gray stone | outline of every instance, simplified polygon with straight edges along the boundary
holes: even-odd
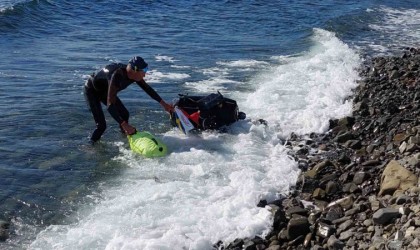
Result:
[[[318,245],[315,245],[311,247],[310,250],[324,250],[324,248]]]
[[[369,145],[366,147],[366,152],[370,154],[371,153],[372,153],[375,147],[375,145],[371,145],[373,144]]]
[[[293,217],[289,222],[287,226],[288,238],[290,240],[296,239],[298,237],[303,235],[304,237],[309,231],[309,227],[310,225],[307,218],[305,217]]]
[[[278,237],[279,240],[287,240],[288,238],[288,234],[287,229],[283,228],[279,233],[277,237]]]
[[[352,247],[356,245],[356,243],[354,239],[352,238],[351,238],[347,241],[346,245],[350,247]]]
[[[275,245],[268,247],[267,250],[281,250],[281,249],[280,245]]]
[[[242,249],[247,250],[256,250],[256,246],[255,242],[254,242],[250,240],[246,242],[245,242],[242,248]]]
[[[347,183],[343,185],[343,192],[348,193],[356,193],[354,192],[360,191],[360,189],[355,183],[351,182],[352,183]]]
[[[348,148],[354,149],[356,150],[361,148],[362,146],[361,141],[359,140],[349,140],[345,142],[344,146]]]
[[[408,144],[420,144],[420,136],[418,135],[414,136],[411,136],[408,141]]]
[[[420,165],[420,153],[417,153],[413,155],[408,159],[408,164],[414,167],[419,167]]]
[[[396,209],[388,207],[389,208],[384,208],[380,209],[373,214],[373,222],[376,224],[384,225],[390,222],[394,219],[398,217],[400,215],[398,211]]]
[[[407,229],[405,233],[405,236],[403,237],[408,238],[411,236],[415,235],[415,229],[417,229],[413,226],[408,228]]]
[[[398,79],[401,75],[398,70],[393,70],[390,75],[390,79],[393,80]]]
[[[365,212],[361,212],[356,215],[356,219],[359,221],[363,221],[367,219],[367,214]]]
[[[287,218],[291,218],[294,214],[303,215],[301,216],[306,216],[308,214],[308,210],[304,208],[297,206],[293,206],[295,207],[292,207],[286,210],[286,216]]]
[[[331,222],[340,218],[343,217],[344,214],[342,208],[338,206],[333,206],[335,207],[331,207],[327,212],[325,216],[325,220],[329,221]]]
[[[313,233],[308,233],[305,238],[304,241],[303,246],[304,244],[305,249],[306,248],[311,244],[312,234]]]
[[[346,132],[342,134],[339,134],[334,140],[339,143],[344,143],[354,138],[354,135],[350,132]]]
[[[326,195],[326,193],[323,189],[319,188],[316,188],[313,193],[313,198],[318,199],[324,199]]]
[[[328,240],[327,242],[327,246],[329,250],[340,250],[344,248],[345,244],[341,241],[337,239],[334,235],[331,235]]]
[[[343,240],[345,241],[352,237],[354,233],[353,230],[354,229],[351,229],[347,231],[341,233],[339,237],[339,240]]]
[[[345,222],[341,224],[340,224],[338,228],[339,232],[342,232],[348,229],[354,225],[354,222],[351,220],[349,220]]]
[[[405,195],[400,195],[402,196],[398,196],[396,199],[396,203],[397,205],[401,205],[407,203],[407,201],[411,200],[409,199],[411,198]]]
[[[399,240],[392,240],[388,243],[387,247],[388,245],[388,250],[400,250],[402,248],[403,242]]]
[[[372,211],[376,211],[380,208],[382,207],[380,202],[377,200],[372,200],[371,202],[370,200],[371,209]]]
[[[327,238],[335,232],[335,228],[333,226],[325,224],[326,223],[319,223],[318,226],[316,235],[317,235],[323,238]]]
[[[319,211],[314,211],[308,216],[308,220],[310,224],[315,224],[317,220],[321,214],[321,212]]]
[[[338,219],[332,221],[332,223],[336,225],[336,224],[340,224],[344,222],[353,219],[349,216],[344,216],[346,217],[342,217]]]
[[[367,177],[368,177],[367,173],[363,172],[359,172],[355,173],[355,174],[353,178],[353,183],[357,185],[358,185],[362,184]]]
[[[345,117],[338,120],[338,126],[345,126],[351,128],[349,127],[353,126],[354,122],[355,122],[355,118],[353,117]]]
[[[420,239],[417,238],[412,241],[411,242],[409,246],[410,248],[410,246],[414,249],[418,249],[420,246]]]
[[[325,193],[326,191],[326,194],[330,195],[336,193],[338,190],[338,186],[336,182],[334,181],[329,181],[326,186]]]
[[[316,165],[311,169],[305,172],[305,177],[312,178],[316,178],[319,173],[320,172],[324,169],[329,166],[332,166],[332,163],[328,160],[326,160]]]
[[[372,221],[371,219],[367,219],[363,221],[363,225],[367,227],[371,226],[373,222]]]
[[[407,147],[407,143],[405,141],[403,142],[402,143],[399,147],[399,149],[400,153],[404,153],[406,151]]]
[[[412,144],[408,143],[406,148],[405,152],[410,152],[410,153],[415,151],[416,149],[417,151],[418,146],[416,144]]]
[[[356,112],[361,111],[361,112],[365,110],[369,107],[366,100],[361,100],[363,101],[358,102],[353,105],[353,111],[355,111]]]
[[[355,214],[360,211],[360,206],[355,206],[355,207],[346,211],[345,212],[345,216],[350,216]]]
[[[372,239],[372,245],[375,249],[382,250],[380,249],[385,249],[385,240],[380,236],[374,236]]]

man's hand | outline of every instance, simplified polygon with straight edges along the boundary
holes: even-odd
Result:
[[[122,129],[123,129],[126,135],[131,135],[136,133],[136,129],[132,126],[126,122],[125,121],[120,124]]]
[[[163,108],[164,108],[166,112],[170,113],[173,112],[173,106],[167,103],[166,103],[163,99],[160,103]]]

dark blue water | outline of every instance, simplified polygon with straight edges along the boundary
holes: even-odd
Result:
[[[362,56],[369,56],[397,53],[402,46],[419,46],[420,30],[420,1],[338,1],[260,1],[256,0],[236,1],[52,1],[0,1],[0,212],[0,218],[12,222],[10,239],[2,245],[11,249],[29,245],[41,231],[50,225],[71,223],[78,220],[74,215],[82,205],[94,203],[100,194],[99,185],[110,182],[124,170],[123,164],[110,160],[119,154],[119,149],[112,143],[124,140],[113,120],[108,119],[108,128],[102,143],[93,148],[86,143],[94,124],[83,98],[82,85],[88,75],[111,62],[126,62],[135,55],[144,56],[152,72],[150,83],[163,98],[170,102],[178,93],[193,92],[184,82],[198,82],[208,79],[201,69],[216,67],[222,62],[253,60],[272,63],[272,56],[292,56],[305,54],[312,46],[313,29],[318,28],[331,32]],[[162,134],[171,129],[167,116],[160,106],[141,91],[132,86],[120,95],[132,115],[132,122],[142,129]],[[260,72],[259,66],[244,70],[238,70],[229,75],[230,80],[244,83]],[[226,93],[251,91],[245,86],[227,86]],[[179,67],[172,67],[174,59]]]

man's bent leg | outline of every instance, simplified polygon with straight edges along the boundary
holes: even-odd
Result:
[[[86,86],[84,88],[84,92],[86,99],[87,102],[91,111],[96,124],[96,128],[92,134],[90,139],[94,142],[95,142],[99,140],[106,129],[106,122],[103,111],[102,109],[100,100],[93,89]]]

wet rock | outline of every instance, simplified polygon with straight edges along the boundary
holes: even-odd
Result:
[[[303,245],[306,249],[309,245],[310,245],[312,237],[313,236],[312,233],[308,233],[305,237]]]
[[[243,244],[242,249],[247,250],[255,250],[257,249],[256,246],[255,242],[254,242],[250,240],[248,241],[247,241]]]
[[[339,143],[344,143],[348,141],[349,140],[350,140],[354,139],[354,135],[350,132],[346,132],[342,134],[339,134],[334,140]]]
[[[290,240],[296,239],[297,237],[302,236],[304,237],[309,231],[309,227],[310,225],[307,218],[302,216],[298,216],[291,218],[287,226],[288,238]]]
[[[396,209],[388,207],[389,208],[382,208],[377,211],[373,214],[373,222],[376,224],[384,225],[390,222],[394,219],[400,216],[399,212]]]
[[[242,249],[242,247],[244,243],[243,239],[235,239],[234,241],[230,243],[227,247],[229,249],[234,249],[239,248],[237,249]]]
[[[269,204],[271,205],[268,205],[272,214],[274,219],[273,222],[273,226],[276,228],[278,228],[281,224],[286,222],[286,216],[284,212],[279,206],[273,204]]]
[[[326,186],[326,187],[325,191],[327,195],[331,195],[337,192],[338,190],[338,184],[334,181],[329,181]]]
[[[10,223],[5,221],[0,220],[0,241],[6,241],[9,237],[9,229]]]
[[[292,218],[293,215],[296,214],[300,215],[305,216],[308,214],[308,210],[304,208],[297,206],[293,206],[295,207],[292,207],[286,210],[286,217],[288,218]]]
[[[318,174],[327,167],[332,166],[332,163],[328,160],[326,160],[316,165],[310,170],[309,170],[305,173],[305,177],[313,178],[317,177]]]
[[[349,128],[352,127],[355,122],[355,118],[353,117],[345,117],[338,120],[338,126],[345,126]]]
[[[316,188],[314,192],[313,193],[313,197],[316,199],[324,199],[326,195],[326,193],[323,189],[319,188]]]

